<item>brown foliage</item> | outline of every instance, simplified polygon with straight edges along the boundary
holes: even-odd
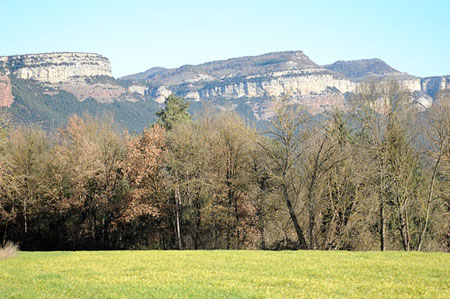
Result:
[[[143,215],[148,215],[154,217],[160,216],[157,200],[159,200],[158,195],[162,194],[162,176],[161,171],[166,153],[165,146],[165,130],[157,124],[150,129],[145,129],[143,133],[137,137],[130,137],[127,133],[125,136],[125,141],[127,145],[127,156],[122,166],[124,177],[128,182],[129,186],[129,190],[126,196],[121,217],[122,221],[128,222]]]

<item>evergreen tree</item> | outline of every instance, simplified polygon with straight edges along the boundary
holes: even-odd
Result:
[[[187,110],[189,105],[183,98],[171,95],[165,100],[165,107],[156,114],[158,118],[158,124],[164,127],[168,130],[171,130],[173,127],[182,122],[191,120],[191,116],[189,114]]]

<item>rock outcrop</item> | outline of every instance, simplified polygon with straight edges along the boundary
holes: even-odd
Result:
[[[270,105],[270,97],[290,96],[294,101],[304,104],[313,113],[319,113],[339,107],[345,107],[345,95],[355,91],[360,83],[370,79],[383,80],[394,80],[399,82],[401,86],[415,93],[415,99],[424,106],[429,106],[431,102],[430,95],[424,92],[422,79],[398,71],[379,59],[373,59],[349,61],[339,61],[333,64],[321,67],[312,61],[302,51],[290,51],[264,54],[259,56],[235,58],[221,61],[215,61],[197,65],[186,65],[176,69],[152,68],[142,73],[121,78],[121,80],[137,80],[149,86],[147,93],[149,97],[160,103],[172,92],[193,101],[228,100],[240,100],[251,106],[257,117],[263,117],[268,114],[260,111],[266,111]],[[436,84],[430,81],[428,90],[432,90]]]
[[[421,89],[428,94],[435,98],[437,94],[441,91],[446,91],[450,90],[450,76],[437,76],[433,77],[427,77],[422,79],[421,82]]]
[[[128,76],[116,80],[112,76],[109,60],[101,55],[90,53],[55,53],[20,55],[0,57],[0,106],[11,106],[13,102],[12,86],[11,82],[33,80],[46,95],[55,96],[62,90],[72,93],[80,101],[93,99],[101,103],[149,101],[156,105],[164,102],[166,97],[173,93],[193,101],[213,101],[222,105],[247,105],[246,110],[252,110],[256,118],[266,118],[270,116],[271,98],[289,96],[292,100],[305,106],[313,113],[319,113],[346,106],[347,95],[355,91],[361,83],[370,80],[394,80],[413,93],[413,99],[423,107],[429,107],[440,91],[450,89],[450,76],[440,77],[418,78],[394,69],[380,59],[372,59],[348,61],[338,61],[329,65],[319,66],[301,51],[287,51],[211,62],[198,65],[186,65],[175,69],[152,68],[142,73]]]
[[[112,77],[110,63],[108,59],[100,55],[92,53],[62,52],[64,53],[52,53],[20,55],[0,57],[0,69],[6,70],[6,72],[21,80],[34,80],[41,83],[43,87],[52,90],[48,93],[53,95],[57,91],[62,90],[72,93],[81,101],[91,98],[103,103],[111,103],[115,101],[130,101],[134,102],[143,99],[144,93],[141,89],[131,88],[127,89]],[[2,103],[10,103],[11,99],[5,96]],[[1,88],[7,93],[8,89],[4,82]]]
[[[330,65],[320,66],[313,62],[302,51],[288,51],[271,53],[250,57],[235,58],[221,61],[215,61],[197,65],[186,65],[176,69],[152,68],[142,73],[124,77],[120,80],[137,80],[145,83],[149,86],[148,95],[156,101],[162,102],[166,96],[172,92],[191,100],[196,101],[214,100],[227,101],[241,100],[252,107],[253,111],[261,117],[268,114],[264,111],[270,108],[270,97],[290,96],[292,100],[307,106],[312,113],[318,113],[338,107],[344,107],[347,93],[354,92],[362,82],[369,80],[396,81],[404,88],[412,92],[414,101],[425,107],[429,107],[438,92],[449,88],[449,77],[420,78],[398,71],[379,59],[370,59],[347,61],[338,61]]]
[[[314,111],[320,112],[326,109],[331,109],[334,105],[342,106],[344,99],[343,94],[354,91],[357,84],[339,73],[321,67],[312,61],[301,51],[289,51],[264,54],[257,56],[236,58],[220,61],[215,61],[197,65],[186,65],[176,69],[153,68],[141,73],[121,78],[123,80],[142,80],[149,84],[156,86],[149,89],[149,95],[158,102],[162,102],[166,96],[173,92],[190,100],[198,101],[223,99],[228,100],[264,99],[266,101],[273,97],[277,97],[287,95],[308,106]],[[249,103],[253,106],[260,108],[260,104]]]
[[[111,67],[108,59],[100,55],[92,53],[68,53],[52,53],[9,56],[7,64],[12,73],[19,79],[32,79],[43,82],[54,83],[66,82],[75,77],[82,77],[105,76],[112,77]]]
[[[185,96],[188,97],[209,99],[217,97],[221,97],[226,99],[235,98],[249,98],[273,96],[277,97],[285,95],[297,96],[321,93],[325,91],[330,87],[334,87],[342,93],[350,92],[354,90],[356,84],[346,79],[327,72],[322,69],[309,69],[305,70],[298,70],[284,71],[244,77],[233,80],[225,80],[206,84],[197,91],[191,91]]]
[[[9,107],[13,104],[12,88],[10,80],[8,76],[0,74],[0,107]]]
[[[0,57],[0,107],[9,107],[11,106],[13,102],[12,89],[11,82],[9,76],[9,71],[7,68],[7,57]]]

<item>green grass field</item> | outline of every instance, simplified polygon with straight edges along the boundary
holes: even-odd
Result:
[[[60,298],[65,297],[88,298],[172,298],[197,297],[220,298],[265,298],[324,297],[407,297],[450,298],[450,255],[442,253],[360,252],[287,251],[281,252],[253,251],[87,251],[83,252],[19,252],[17,257],[0,261],[0,298]]]

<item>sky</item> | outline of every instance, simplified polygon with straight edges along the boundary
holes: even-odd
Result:
[[[315,62],[321,65],[337,61],[370,58],[380,58],[396,69],[420,77],[450,74],[450,0],[409,0],[345,1],[298,0],[256,1],[235,0],[217,1],[147,1],[129,0],[125,1],[103,0],[52,1],[48,0],[0,0],[0,56],[35,53],[76,51],[97,53],[109,58],[115,77],[141,72],[156,66],[170,68],[236,57],[256,55],[276,51],[301,50]]]

